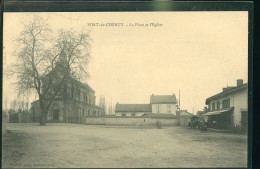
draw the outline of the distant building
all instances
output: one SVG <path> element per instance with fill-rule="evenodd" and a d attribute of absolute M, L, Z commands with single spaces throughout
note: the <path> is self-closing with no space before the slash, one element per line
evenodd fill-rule
<path fill-rule="evenodd" d="M 192 116 L 194 115 L 186 110 L 180 110 L 179 114 L 180 114 L 181 117 L 188 116 Z"/>
<path fill-rule="evenodd" d="M 177 102 L 175 94 L 171 95 L 154 95 L 152 94 L 150 98 L 150 103 L 152 106 L 152 113 L 155 114 L 171 114 L 176 115 L 176 106 Z"/>
<path fill-rule="evenodd" d="M 95 91 L 87 84 L 81 82 L 75 79 L 69 75 L 65 81 L 60 87 L 60 91 L 53 100 L 48 112 L 47 117 L 47 121 L 73 122 L 74 123 L 82 123 L 82 117 L 93 116 L 104 116 L 104 109 L 100 108 L 100 107 L 95 105 L 96 101 Z M 40 117 L 40 109 L 39 100 L 38 100 L 31 103 L 31 109 L 32 113 L 31 117 L 33 122 L 38 122 Z M 63 73 L 62 69 L 63 65 L 64 58 L 62 52 L 60 56 L 60 60 L 54 69 L 57 72 L 50 72 L 45 78 L 50 74 L 53 73 L 59 78 L 60 73 Z M 45 100 L 48 102 L 52 95 L 53 91 L 51 91 L 49 97 L 47 96 Z M 45 85 L 47 84 L 43 84 L 43 86 Z"/>
<path fill-rule="evenodd" d="M 206 111 L 197 111 L 196 115 L 198 116 L 202 116 L 205 112 Z"/>
<path fill-rule="evenodd" d="M 116 112 L 116 116 L 128 117 L 143 116 L 148 116 L 146 115 L 151 114 L 151 105 L 149 104 L 116 104 L 115 110 Z"/>
<path fill-rule="evenodd" d="M 245 130 L 247 129 L 248 117 L 248 85 L 247 83 L 243 84 L 243 80 L 238 78 L 237 82 L 237 86 L 234 86 L 225 88 L 224 87 L 222 92 L 212 96 L 206 99 L 206 105 L 208 105 L 208 112 L 203 115 L 208 117 L 208 121 L 209 127 L 220 128 L 226 129 L 234 127 L 240 127 Z"/>
<path fill-rule="evenodd" d="M 177 113 L 179 114 L 179 119 L 178 117 L 179 121 L 179 125 L 186 125 L 187 126 L 191 120 L 191 117 L 194 116 L 194 115 L 186 110 L 181 110 Z"/>
<path fill-rule="evenodd" d="M 176 106 L 177 102 L 175 94 L 171 95 L 153 95 L 153 93 L 150 97 L 150 104 L 121 104 L 117 103 L 115 108 L 115 112 L 116 116 L 129 117 L 141 116 L 154 117 L 175 117 L 176 115 Z"/>

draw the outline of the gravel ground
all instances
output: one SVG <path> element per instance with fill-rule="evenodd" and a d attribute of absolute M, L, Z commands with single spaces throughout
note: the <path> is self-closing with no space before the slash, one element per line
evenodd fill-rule
<path fill-rule="evenodd" d="M 30 168 L 86 168 L 107 168 L 114 167 L 127 168 L 131 167 L 134 168 L 147 167 L 151 168 L 168 167 L 179 168 L 183 167 L 187 168 L 192 167 L 247 167 L 247 136 L 243 135 L 226 133 L 206 132 L 201 133 L 197 128 L 192 130 L 184 127 L 163 127 L 162 129 L 150 128 L 138 128 L 103 126 L 72 124 L 53 124 L 45 126 L 40 126 L 37 124 L 8 124 L 7 129 L 9 130 L 6 136 L 3 137 L 2 148 L 2 168 L 19 168 L 23 167 Z"/>

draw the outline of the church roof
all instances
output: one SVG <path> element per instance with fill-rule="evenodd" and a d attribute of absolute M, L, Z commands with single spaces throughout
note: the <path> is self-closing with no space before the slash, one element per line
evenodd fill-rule
<path fill-rule="evenodd" d="M 153 104 L 162 104 L 160 103 L 168 104 L 172 104 L 177 103 L 176 97 L 174 93 L 173 95 L 151 95 L 150 99 L 150 103 Z"/>
<path fill-rule="evenodd" d="M 95 92 L 94 89 L 91 88 L 88 84 L 84 83 L 81 82 L 71 77 L 70 79 L 74 82 L 72 83 L 76 83 L 76 84 L 81 86 L 83 88 L 88 89 L 93 92 Z"/>
<path fill-rule="evenodd" d="M 116 104 L 115 111 L 118 112 L 151 112 L 151 105 L 149 104 Z"/>

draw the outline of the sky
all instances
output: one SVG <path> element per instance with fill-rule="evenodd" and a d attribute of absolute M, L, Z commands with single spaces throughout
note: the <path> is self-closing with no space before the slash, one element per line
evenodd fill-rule
<path fill-rule="evenodd" d="M 180 90 L 181 109 L 186 109 L 193 114 L 202 109 L 205 105 L 206 98 L 221 92 L 223 87 L 232 86 L 236 86 L 236 79 L 243 79 L 246 83 L 248 79 L 248 13 L 243 11 L 237 12 L 225 11 L 227 12 L 115 12 L 41 13 L 37 13 L 47 19 L 48 24 L 54 33 L 60 29 L 89 30 L 91 38 L 91 60 L 88 66 L 90 77 L 87 82 L 96 91 L 96 101 L 98 104 L 100 95 L 105 97 L 107 102 L 117 103 L 142 104 L 149 104 L 150 95 L 171 95 L 174 93 L 178 99 Z M 13 41 L 23 29 L 22 23 L 24 19 L 29 18 L 36 13 L 4 13 L 4 54 L 5 58 L 3 67 L 7 67 L 16 61 L 13 52 L 16 47 Z M 7 97 L 9 101 L 17 98 L 15 89 L 11 83 L 16 79 L 3 79 L 3 100 Z M 35 96 L 31 96 L 30 101 L 37 99 Z M 154 27 L 152 23 L 159 26 Z M 99 26 L 102 24 L 106 26 Z"/>

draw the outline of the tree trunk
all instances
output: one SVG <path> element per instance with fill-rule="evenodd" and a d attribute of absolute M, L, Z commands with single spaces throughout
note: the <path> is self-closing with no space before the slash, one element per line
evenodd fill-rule
<path fill-rule="evenodd" d="M 43 101 L 40 99 L 40 126 L 45 126 L 46 124 L 46 112 L 45 111 L 47 110 L 45 110 Z"/>
<path fill-rule="evenodd" d="M 40 126 L 45 126 L 46 125 L 46 121 L 45 114 L 43 110 L 41 110 L 40 122 Z"/>

